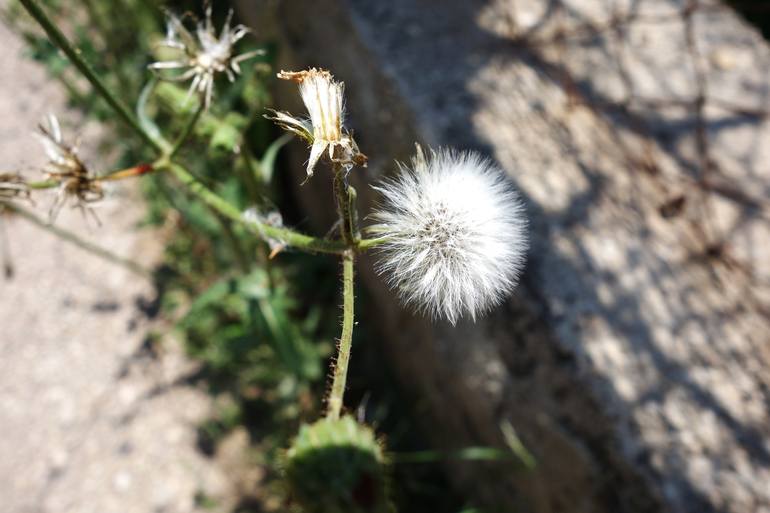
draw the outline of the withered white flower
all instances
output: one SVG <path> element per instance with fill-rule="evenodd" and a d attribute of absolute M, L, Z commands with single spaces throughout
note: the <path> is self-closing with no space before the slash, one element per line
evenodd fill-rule
<path fill-rule="evenodd" d="M 527 249 L 526 222 L 522 206 L 515 192 L 505 180 L 502 171 L 477 153 L 443 150 L 426 157 L 418 147 L 417 156 L 412 159 L 411 168 L 400 165 L 400 175 L 376 187 L 384 200 L 372 217 L 376 224 L 370 229 L 386 241 L 379 247 L 380 255 L 377 270 L 398 293 L 406 304 L 435 317 L 444 317 L 454 325 L 465 313 L 474 319 L 502 301 L 514 288 L 523 265 Z"/>
<path fill-rule="evenodd" d="M 176 54 L 167 59 L 150 64 L 149 68 L 155 70 L 184 70 L 181 74 L 174 76 L 165 76 L 166 80 L 181 81 L 192 80 L 188 93 L 188 97 L 194 92 L 201 94 L 205 109 L 209 107 L 213 94 L 215 76 L 219 73 L 224 73 L 231 83 L 235 80 L 235 76 L 240 73 L 240 62 L 264 53 L 263 50 L 255 50 L 234 56 L 234 45 L 251 31 L 242 24 L 230 27 L 233 11 L 229 12 L 221 32 L 218 37 L 211 21 L 212 9 L 210 5 L 206 9 L 205 20 L 198 23 L 194 37 L 187 29 L 180 18 L 172 14 L 168 14 L 166 38 L 158 45 L 169 49 Z"/>
<path fill-rule="evenodd" d="M 349 170 L 354 165 L 366 166 L 366 158 L 359 150 L 352 136 L 344 129 L 344 84 L 334 80 L 332 74 L 325 70 L 312 68 L 308 70 L 296 72 L 281 71 L 277 76 L 281 79 L 293 81 L 299 83 L 300 95 L 309 113 L 310 119 L 297 118 L 285 112 L 273 111 L 273 115 L 269 117 L 282 127 L 306 140 L 312 146 L 307 166 L 307 176 L 311 177 L 318 162 L 327 150 L 330 161 L 340 164 Z"/>

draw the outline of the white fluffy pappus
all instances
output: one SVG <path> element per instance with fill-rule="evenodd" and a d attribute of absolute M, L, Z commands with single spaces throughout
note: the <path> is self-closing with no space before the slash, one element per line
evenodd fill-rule
<path fill-rule="evenodd" d="M 374 187 L 383 195 L 379 209 L 370 217 L 377 223 L 370 229 L 385 241 L 378 248 L 380 257 L 376 269 L 398 293 L 405 304 L 434 317 L 443 317 L 454 325 L 461 316 L 469 315 L 473 320 L 501 302 L 514 288 L 524 263 L 527 250 L 526 222 L 523 206 L 502 172 L 489 160 L 476 153 L 441 150 L 426 157 L 419 148 L 410 168 L 399 164 L 400 175 Z"/>

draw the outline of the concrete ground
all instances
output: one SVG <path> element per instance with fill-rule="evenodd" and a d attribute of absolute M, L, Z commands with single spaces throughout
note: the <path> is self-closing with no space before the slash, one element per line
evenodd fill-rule
<path fill-rule="evenodd" d="M 15 274 L 11 280 L 0 280 L 0 513 L 110 513 L 189 512 L 197 509 L 195 496 L 213 498 L 219 509 L 227 509 L 233 486 L 225 470 L 195 449 L 196 425 L 210 413 L 212 401 L 203 391 L 177 382 L 195 369 L 178 348 L 165 348 L 157 358 L 144 345 L 150 325 L 137 306 L 139 299 L 151 300 L 154 294 L 152 284 L 125 269 L 94 256 L 22 220 L 4 218 Z M 45 160 L 38 142 L 30 133 L 47 112 L 58 113 L 66 137 L 83 136 L 85 160 L 98 164 L 91 151 L 102 131 L 65 108 L 65 96 L 58 84 L 47 78 L 44 68 L 22 58 L 22 41 L 7 26 L 0 24 L 0 144 L 0 170 L 22 170 L 30 177 L 40 176 L 37 170 Z M 120 254 L 151 266 L 162 253 L 162 240 L 150 231 L 135 229 L 144 208 L 134 188 L 117 189 L 98 208 L 101 228 L 71 208 L 65 208 L 55 223 Z M 53 196 L 42 195 L 31 208 L 45 216 Z"/>

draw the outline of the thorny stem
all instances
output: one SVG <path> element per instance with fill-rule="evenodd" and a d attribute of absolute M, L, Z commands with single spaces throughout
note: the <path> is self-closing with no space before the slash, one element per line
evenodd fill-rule
<path fill-rule="evenodd" d="M 116 254 L 102 247 L 92 243 L 84 239 L 72 232 L 48 223 L 39 218 L 35 214 L 16 204 L 4 201 L 0 201 L 0 210 L 6 209 L 16 214 L 37 226 L 85 250 L 109 261 L 120 265 L 132 272 L 145 278 L 151 278 L 152 274 L 150 270 L 131 260 Z"/>
<path fill-rule="evenodd" d="M 73 47 L 64 35 L 52 22 L 38 4 L 37 0 L 19 0 L 23 6 L 45 31 L 52 42 L 63 51 L 70 60 L 93 86 L 96 90 L 124 121 L 128 125 L 141 136 L 143 140 L 159 151 L 165 150 L 159 143 L 144 130 L 128 108 L 116 97 L 112 94 L 101 79 L 86 61 L 81 57 L 81 51 Z"/>
<path fill-rule="evenodd" d="M 354 254 L 352 250 L 347 250 L 342 254 L 343 272 L 343 319 L 342 332 L 340 338 L 337 358 L 334 366 L 332 387 L 329 395 L 327 417 L 334 420 L 340 417 L 346 385 L 347 375 L 351 352 L 354 315 Z"/>

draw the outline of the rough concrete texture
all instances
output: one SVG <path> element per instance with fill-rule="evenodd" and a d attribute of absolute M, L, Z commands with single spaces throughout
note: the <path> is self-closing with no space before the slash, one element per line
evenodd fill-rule
<path fill-rule="evenodd" d="M 437 446 L 501 442 L 499 424 L 510 421 L 539 463 L 530 473 L 463 465 L 449 466 L 450 477 L 499 511 L 572 512 L 770 512 L 770 479 L 770 267 L 768 130 L 768 47 L 759 34 L 720 3 L 665 0 L 422 0 L 308 0 L 273 3 L 274 19 L 244 0 L 241 12 L 266 33 L 273 24 L 284 43 L 282 67 L 326 66 L 347 84 L 349 122 L 371 166 L 353 174 L 365 212 L 374 196 L 366 184 L 393 170 L 392 159 L 407 159 L 414 142 L 479 149 L 497 160 L 527 199 L 531 223 L 532 249 L 523 282 L 514 297 L 485 320 L 453 327 L 428 322 L 403 311 L 364 258 L 360 273 L 375 303 L 384 347 L 389 351 L 405 387 L 419 399 Z M 300 190 L 301 202 L 322 231 L 330 226 L 332 212 L 322 172 Z M 292 86 L 277 84 L 280 108 L 302 112 Z M 299 183 L 305 150 L 297 143 L 295 161 Z"/>
<path fill-rule="evenodd" d="M 197 511 L 195 496 L 201 491 L 226 508 L 232 485 L 224 470 L 196 449 L 196 425 L 210 413 L 211 399 L 202 391 L 184 384 L 184 378 L 196 369 L 177 349 L 164 347 L 158 355 L 145 342 L 150 325 L 136 304 L 138 300 L 152 301 L 154 292 L 151 282 L 57 238 L 21 219 L 3 218 L 15 269 L 13 280 L 0 280 L 0 513 L 136 513 Z M 31 132 L 48 111 L 59 114 L 66 135 L 82 135 L 85 161 L 96 163 L 94 148 L 104 134 L 98 126 L 83 123 L 79 114 L 66 110 L 64 93 L 39 66 L 22 58 L 22 41 L 5 26 L 0 23 L 0 68 L 4 77 L 0 84 L 0 157 L 3 169 L 23 169 L 31 179 L 46 159 Z M 55 224 L 148 267 L 159 260 L 163 240 L 151 231 L 135 229 L 144 209 L 134 188 L 112 190 L 111 197 L 96 208 L 103 227 L 98 227 L 78 211 L 65 207 Z M 53 195 L 37 196 L 36 206 L 26 205 L 45 217 Z"/>

